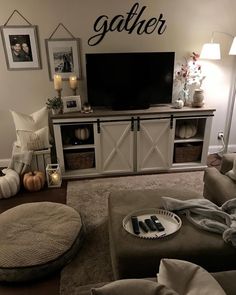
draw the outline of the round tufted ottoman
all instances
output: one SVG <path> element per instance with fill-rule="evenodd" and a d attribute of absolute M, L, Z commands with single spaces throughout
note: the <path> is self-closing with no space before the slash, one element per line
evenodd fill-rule
<path fill-rule="evenodd" d="M 84 236 L 84 232 L 81 219 L 80 214 L 70 207 L 63 204 L 48 202 L 37 202 L 35 203 L 29 203 L 17 206 L 0 214 L 0 281 L 15 282 L 36 279 L 40 278 L 62 268 L 66 264 L 76 255 L 80 246 Z"/>

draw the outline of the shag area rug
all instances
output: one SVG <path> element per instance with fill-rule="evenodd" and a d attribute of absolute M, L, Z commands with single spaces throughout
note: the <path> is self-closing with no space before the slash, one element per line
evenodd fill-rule
<path fill-rule="evenodd" d="M 86 231 L 86 237 L 82 247 L 79 252 L 76 258 L 61 271 L 60 295 L 72 295 L 79 294 L 80 286 L 92 284 L 92 283 L 107 282 L 113 280 L 109 249 L 108 223 L 107 220 L 107 202 L 109 194 L 113 191 L 129 189 L 129 190 L 152 189 L 156 190 L 160 188 L 184 188 L 193 190 L 202 194 L 203 190 L 203 171 L 194 171 L 196 172 L 178 173 L 172 173 L 149 175 L 130 176 L 126 177 L 104 178 L 85 180 L 69 181 L 67 188 L 67 204 L 80 212 Z"/>

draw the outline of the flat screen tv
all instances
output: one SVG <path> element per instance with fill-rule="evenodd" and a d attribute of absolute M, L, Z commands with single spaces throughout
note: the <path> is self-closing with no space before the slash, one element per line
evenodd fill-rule
<path fill-rule="evenodd" d="M 154 105 L 167 104 L 172 102 L 173 77 L 175 52 L 143 52 L 141 53 L 131 52 L 129 53 L 92 53 L 86 54 L 86 65 L 87 87 L 88 101 L 92 107 L 103 107 L 115 109 L 145 109 Z"/>

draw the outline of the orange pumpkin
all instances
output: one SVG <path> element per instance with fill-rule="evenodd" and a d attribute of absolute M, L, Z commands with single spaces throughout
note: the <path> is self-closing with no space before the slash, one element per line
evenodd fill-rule
<path fill-rule="evenodd" d="M 38 191 L 44 187 L 45 181 L 45 176 L 43 172 L 39 171 L 32 171 L 34 172 L 29 172 L 24 174 L 23 180 L 23 184 L 26 189 L 31 192 Z"/>

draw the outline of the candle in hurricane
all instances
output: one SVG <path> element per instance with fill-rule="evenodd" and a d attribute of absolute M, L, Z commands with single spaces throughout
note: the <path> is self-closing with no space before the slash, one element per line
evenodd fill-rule
<path fill-rule="evenodd" d="M 54 77 L 54 86 L 55 90 L 61 90 L 62 88 L 62 79 L 61 75 L 55 74 Z"/>
<path fill-rule="evenodd" d="M 73 75 L 74 76 L 70 76 L 69 79 L 70 88 L 74 90 L 76 89 L 78 84 L 77 77 Z"/>

